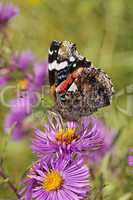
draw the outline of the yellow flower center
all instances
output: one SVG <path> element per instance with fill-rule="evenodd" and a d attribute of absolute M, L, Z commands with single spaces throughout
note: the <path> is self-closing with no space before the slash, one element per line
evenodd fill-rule
<path fill-rule="evenodd" d="M 63 179 L 61 175 L 60 175 L 58 171 L 53 170 L 49 172 L 48 172 L 43 182 L 43 187 L 47 192 L 52 191 L 54 191 L 60 189 L 60 187 L 61 187 L 63 183 Z"/>
<path fill-rule="evenodd" d="M 55 138 L 56 136 L 56 140 L 62 143 L 69 144 L 71 144 L 72 141 L 78 138 L 78 135 L 76 134 L 76 130 L 71 128 L 67 128 L 65 129 L 61 129 L 57 132 Z"/>
<path fill-rule="evenodd" d="M 26 90 L 28 88 L 29 82 L 28 80 L 24 79 L 25 80 L 20 80 L 18 83 L 19 88 L 22 90 Z"/>

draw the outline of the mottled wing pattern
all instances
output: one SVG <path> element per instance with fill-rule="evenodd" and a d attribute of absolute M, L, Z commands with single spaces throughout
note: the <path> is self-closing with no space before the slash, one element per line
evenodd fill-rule
<path fill-rule="evenodd" d="M 102 107 L 110 105 L 112 97 L 113 91 L 113 86 L 111 81 L 107 74 L 102 70 L 94 67 L 89 67 L 91 68 L 84 68 L 83 70 L 77 79 L 75 79 L 74 84 L 76 85 L 77 89 L 76 91 L 70 91 L 68 90 L 65 95 L 65 102 L 60 101 L 60 98 L 57 97 L 57 109 L 61 114 L 64 118 L 71 120 L 77 120 L 80 118 L 79 117 L 91 115 L 93 113 L 98 109 Z"/>

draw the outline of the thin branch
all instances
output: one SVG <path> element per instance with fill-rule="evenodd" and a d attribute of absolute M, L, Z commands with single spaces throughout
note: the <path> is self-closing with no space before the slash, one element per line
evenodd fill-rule
<path fill-rule="evenodd" d="M 19 196 L 18 191 L 14 184 L 10 181 L 8 177 L 7 177 L 2 169 L 0 169 L 0 176 L 4 179 L 9 180 L 7 182 L 12 191 L 16 194 L 17 198 L 20 199 L 20 194 Z"/>

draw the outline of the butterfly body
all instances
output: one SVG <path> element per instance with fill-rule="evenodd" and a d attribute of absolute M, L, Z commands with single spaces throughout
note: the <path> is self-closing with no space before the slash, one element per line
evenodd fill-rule
<path fill-rule="evenodd" d="M 54 41 L 51 45 L 50 49 L 49 60 L 49 76 L 51 88 L 53 88 L 52 94 L 54 95 L 56 103 L 55 107 L 60 114 L 65 118 L 71 120 L 76 120 L 83 116 L 87 116 L 91 114 L 96 111 L 100 108 L 106 106 L 110 104 L 113 92 L 113 86 L 111 81 L 107 74 L 103 70 L 96 68 L 92 66 L 90 61 L 89 61 L 84 57 L 79 54 L 76 48 L 75 44 L 66 41 L 62 42 L 58 42 Z"/>

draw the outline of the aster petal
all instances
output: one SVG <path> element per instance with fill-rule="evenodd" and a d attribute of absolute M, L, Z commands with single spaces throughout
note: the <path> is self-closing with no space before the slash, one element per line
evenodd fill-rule
<path fill-rule="evenodd" d="M 129 166 L 133 167 L 133 156 L 131 154 L 129 157 L 128 155 L 128 160 Z"/>
<path fill-rule="evenodd" d="M 45 79 L 45 78 L 47 74 L 48 62 L 46 61 L 42 62 L 44 63 L 38 64 L 34 64 L 34 71 L 35 77 L 34 81 L 36 86 L 39 87 L 43 86 L 46 80 Z"/>

